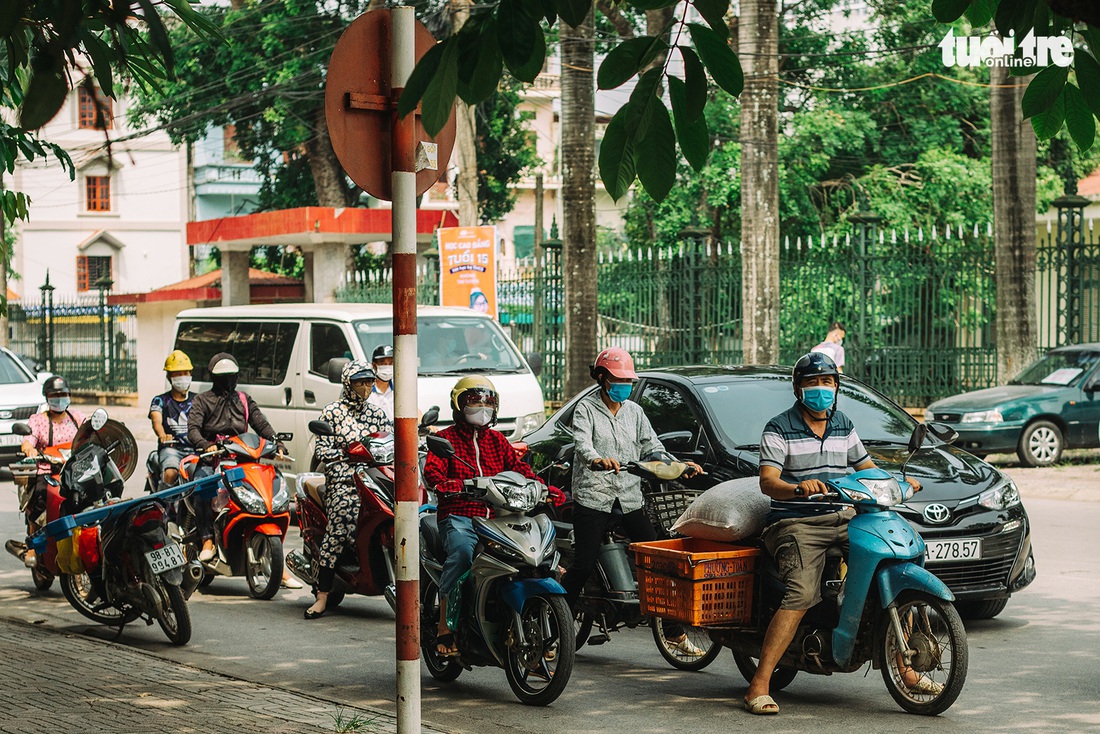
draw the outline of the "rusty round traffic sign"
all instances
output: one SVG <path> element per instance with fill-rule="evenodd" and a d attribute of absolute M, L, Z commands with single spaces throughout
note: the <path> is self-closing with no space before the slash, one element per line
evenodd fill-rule
<path fill-rule="evenodd" d="M 389 9 L 377 9 L 362 14 L 351 23 L 337 42 L 329 63 L 325 95 L 326 120 L 332 145 L 341 164 L 350 178 L 370 195 L 383 200 L 392 200 L 391 179 L 392 168 L 391 131 L 396 99 L 391 86 L 391 13 Z M 434 139 L 427 135 L 421 122 L 418 109 L 415 113 L 416 142 L 433 142 L 438 145 L 437 169 L 425 169 L 417 172 L 417 195 L 426 192 L 446 171 L 455 140 L 455 114 L 453 109 L 446 125 Z M 436 43 L 435 39 L 425 26 L 418 22 L 415 26 L 415 53 L 418 61 Z"/>

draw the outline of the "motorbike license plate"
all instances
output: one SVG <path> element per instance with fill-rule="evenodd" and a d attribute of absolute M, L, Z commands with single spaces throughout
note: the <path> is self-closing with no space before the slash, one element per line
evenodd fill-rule
<path fill-rule="evenodd" d="M 982 543 L 980 538 L 960 538 L 948 540 L 932 540 L 926 541 L 926 562 L 961 562 L 982 559 Z"/>
<path fill-rule="evenodd" d="M 146 553 L 146 558 L 153 573 L 159 574 L 170 570 L 184 566 L 186 562 L 184 555 L 178 544 L 172 543 L 159 549 L 153 550 Z"/>
<path fill-rule="evenodd" d="M 284 473 L 289 473 L 293 471 L 294 465 L 289 459 L 279 459 L 267 457 L 260 459 L 260 464 L 272 466 Z"/>

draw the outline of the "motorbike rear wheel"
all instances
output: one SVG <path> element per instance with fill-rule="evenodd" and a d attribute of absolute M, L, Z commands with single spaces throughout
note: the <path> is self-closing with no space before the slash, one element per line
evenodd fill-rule
<path fill-rule="evenodd" d="M 722 646 L 713 642 L 708 633 L 703 628 L 684 625 L 687 641 L 697 648 L 703 651 L 701 655 L 692 655 L 676 649 L 674 644 L 669 642 L 664 635 L 660 618 L 654 617 L 649 620 L 655 644 L 662 657 L 672 666 L 677 669 L 687 671 L 700 671 L 710 665 L 721 654 Z"/>
<path fill-rule="evenodd" d="M 572 614 L 563 596 L 535 596 L 528 599 L 520 616 L 525 643 L 520 645 L 513 629 L 506 653 L 505 672 L 512 691 L 522 704 L 544 706 L 550 704 L 560 696 L 568 682 L 572 672 L 575 654 L 575 637 Z"/>
<path fill-rule="evenodd" d="M 136 616 L 125 617 L 121 611 L 111 605 L 101 609 L 97 609 L 105 600 L 100 598 L 87 573 L 78 575 L 60 574 L 60 581 L 61 590 L 66 599 L 74 609 L 87 618 L 100 624 L 111 626 L 119 626 L 133 620 Z"/>
<path fill-rule="evenodd" d="M 777 666 L 773 672 L 770 682 L 770 691 L 778 691 L 784 689 L 794 680 L 798 672 L 795 668 Z M 733 655 L 737 668 L 747 682 L 751 682 L 756 672 L 759 660 L 753 657 L 745 655 L 737 651 L 733 651 Z"/>
<path fill-rule="evenodd" d="M 910 590 L 900 594 L 895 602 L 905 639 L 904 647 L 899 643 L 888 610 L 884 610 L 879 619 L 876 637 L 876 653 L 886 687 L 901 708 L 910 713 L 925 715 L 937 715 L 948 709 L 958 697 L 964 685 L 968 666 L 968 643 L 961 618 L 951 603 L 923 592 Z M 903 648 L 914 651 L 911 661 L 907 665 L 901 655 Z"/>
<path fill-rule="evenodd" d="M 275 596 L 282 581 L 284 559 L 281 539 L 276 536 L 271 536 L 255 532 L 249 539 L 246 548 L 246 578 L 250 593 L 253 598 L 267 600 Z"/>
<path fill-rule="evenodd" d="M 191 638 L 192 626 L 188 608 L 181 589 L 164 581 L 158 575 L 155 579 L 155 588 L 158 596 L 157 613 L 157 620 L 162 630 L 166 635 L 171 643 L 178 646 L 186 644 Z"/>
<path fill-rule="evenodd" d="M 584 646 L 590 637 L 593 629 L 593 621 L 583 612 L 577 612 L 574 618 L 575 640 L 575 649 L 579 649 Z"/>
<path fill-rule="evenodd" d="M 453 658 L 441 656 L 435 651 L 440 610 L 440 599 L 437 586 L 430 576 L 421 571 L 421 646 L 422 656 L 430 674 L 434 679 L 444 682 L 454 681 L 464 671 L 460 664 Z"/>

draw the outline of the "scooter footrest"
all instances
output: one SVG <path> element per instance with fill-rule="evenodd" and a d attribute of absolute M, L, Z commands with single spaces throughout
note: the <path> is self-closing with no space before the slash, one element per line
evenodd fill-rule
<path fill-rule="evenodd" d="M 592 646 L 596 646 L 601 645 L 609 641 L 610 637 L 606 634 L 600 633 L 589 637 L 587 644 Z"/>

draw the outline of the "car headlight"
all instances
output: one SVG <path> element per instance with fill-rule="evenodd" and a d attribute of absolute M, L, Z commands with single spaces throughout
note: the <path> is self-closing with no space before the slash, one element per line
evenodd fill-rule
<path fill-rule="evenodd" d="M 266 503 L 260 494 L 253 488 L 247 484 L 240 484 L 233 489 L 238 503 L 250 514 L 267 515 L 267 510 Z"/>
<path fill-rule="evenodd" d="M 1003 483 L 979 495 L 978 500 L 979 504 L 990 509 L 999 510 L 1007 509 L 1016 505 L 1020 504 L 1021 500 L 1019 492 L 1014 482 L 1010 479 L 1006 479 Z"/>
<path fill-rule="evenodd" d="M 537 429 L 545 422 L 545 415 L 542 411 L 521 416 L 517 420 L 515 435 L 520 437 Z"/>
<path fill-rule="evenodd" d="M 964 414 L 961 419 L 961 423 L 996 423 L 1003 422 L 1003 417 L 999 410 L 988 410 L 990 411 L 968 413 Z"/>
<path fill-rule="evenodd" d="M 926 409 L 924 416 L 924 422 L 929 423 L 935 421 L 936 417 L 934 412 Z"/>
<path fill-rule="evenodd" d="M 892 477 L 884 479 L 859 479 L 860 484 L 866 489 L 868 494 L 874 499 L 877 504 L 884 506 L 891 506 L 899 504 L 903 501 L 903 497 L 901 489 L 896 479 Z"/>
<path fill-rule="evenodd" d="M 286 482 L 281 473 L 277 472 L 274 477 L 272 487 L 273 491 L 272 504 L 272 511 L 276 513 L 286 512 L 289 508 L 289 494 Z"/>

